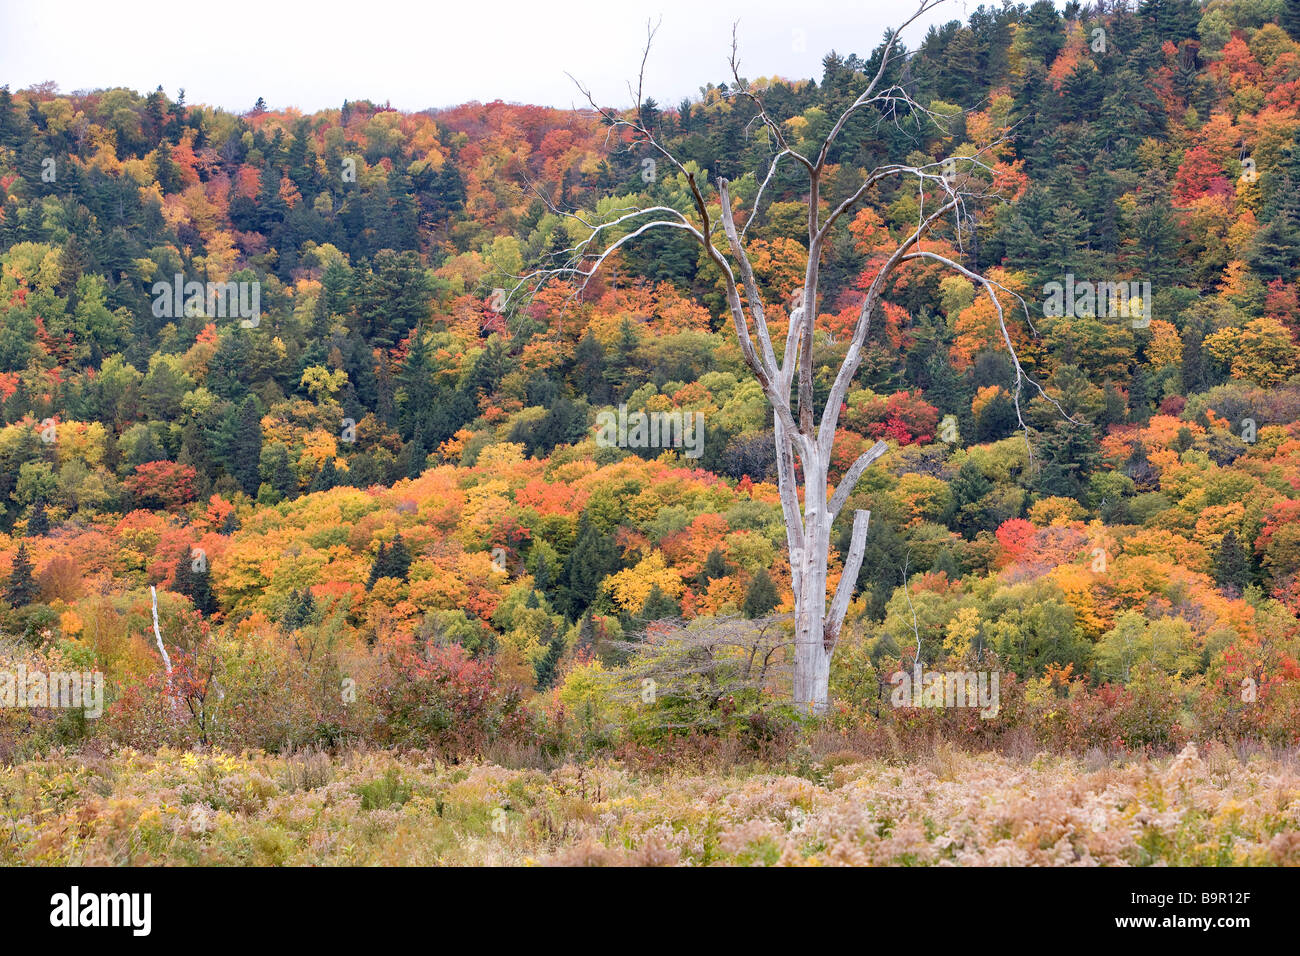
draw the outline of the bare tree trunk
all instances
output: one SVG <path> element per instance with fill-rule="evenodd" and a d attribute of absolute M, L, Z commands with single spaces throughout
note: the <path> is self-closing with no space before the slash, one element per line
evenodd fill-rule
<path fill-rule="evenodd" d="M 156 587 L 151 585 L 151 602 L 153 629 L 156 642 L 165 666 L 166 673 L 170 677 L 172 670 L 170 658 L 162 641 L 159 624 Z"/>
<path fill-rule="evenodd" d="M 849 548 L 844 557 L 841 577 L 833 598 L 827 590 L 833 524 L 838 508 L 827 496 L 827 466 L 814 446 L 801 460 L 805 468 L 803 526 L 803 546 L 791 548 L 792 585 L 795 607 L 795 660 L 793 697 L 796 708 L 815 714 L 825 713 L 828 707 L 830 662 L 853 596 L 864 552 L 869 511 L 856 511 Z M 862 468 L 884 453 L 886 446 L 880 442 L 860 462 Z M 845 476 L 855 484 L 857 478 Z"/>
<path fill-rule="evenodd" d="M 800 563 L 798 586 L 794 589 L 796 642 L 794 684 L 794 701 L 797 708 L 818 712 L 826 710 L 828 694 L 829 657 L 825 644 L 826 587 L 830 529 L 826 517 L 827 508 L 825 468 L 817 451 L 811 449 L 802 459 L 804 470 L 804 545 L 795 557 Z"/>

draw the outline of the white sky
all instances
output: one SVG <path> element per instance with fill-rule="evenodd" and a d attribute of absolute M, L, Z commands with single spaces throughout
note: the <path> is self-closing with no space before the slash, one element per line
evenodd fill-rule
<path fill-rule="evenodd" d="M 277 4 L 272 0 L 130 0 L 0 0 L 0 82 L 16 90 L 52 79 L 62 92 L 117 86 L 148 92 L 161 84 L 171 98 L 184 86 L 188 103 L 217 105 L 239 113 L 249 109 L 260 94 L 272 108 L 295 106 L 307 111 L 339 106 L 344 99 L 368 99 L 408 111 L 493 99 L 565 107 L 581 102 L 566 70 L 593 89 L 602 105 L 629 106 L 627 81 L 635 76 L 648 20 L 663 18 L 647 70 L 647 94 L 672 107 L 706 83 L 726 81 L 731 25 L 738 18 L 742 77 L 821 78 L 820 58 L 830 50 L 867 56 L 888 28 L 914 13 L 918 0 L 565 0 L 559 2 L 508 0 L 320 0 L 311 4 Z M 979 3 L 949 0 L 904 35 L 909 47 L 915 47 L 930 23 L 962 18 Z"/>

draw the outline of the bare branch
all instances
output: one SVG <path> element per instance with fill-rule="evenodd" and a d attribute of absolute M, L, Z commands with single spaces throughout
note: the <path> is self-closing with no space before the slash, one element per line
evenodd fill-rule
<path fill-rule="evenodd" d="M 883 441 L 878 441 L 873 447 L 859 457 L 844 474 L 830 502 L 830 509 L 832 520 L 838 515 L 853 492 L 857 483 L 868 467 L 885 454 L 888 450 L 888 445 Z"/>
<path fill-rule="evenodd" d="M 862 350 L 875 306 L 895 268 L 938 220 L 958 205 L 957 198 L 951 198 L 920 223 L 915 231 L 901 243 L 881 267 L 865 296 L 859 318 L 845 356 L 828 396 L 818 428 L 818 442 L 824 455 L 830 454 L 842 402 L 862 360 Z"/>
<path fill-rule="evenodd" d="M 733 255 L 739 266 L 745 291 L 763 350 L 763 356 L 773 380 L 778 381 L 780 377 L 780 369 L 772 345 L 761 297 L 752 266 L 735 227 L 727 180 L 719 176 L 718 189 L 721 202 L 720 218 Z M 783 394 L 782 399 L 788 406 L 788 396 Z"/>
<path fill-rule="evenodd" d="M 740 231 L 740 235 L 743 239 L 749 227 L 757 217 L 763 195 L 776 171 L 782 157 L 793 154 L 788 150 L 782 150 L 775 155 L 764 179 L 760 185 L 753 202 L 749 216 Z"/>
<path fill-rule="evenodd" d="M 781 154 L 789 154 L 811 174 L 814 173 L 814 166 L 808 159 L 793 149 L 786 140 L 781 126 L 770 115 L 762 99 L 739 74 L 739 62 L 736 24 L 733 24 L 730 66 L 734 82 L 733 93 L 749 100 L 755 105 L 758 111 L 758 117 L 766 128 L 771 132 L 780 148 Z"/>
<path fill-rule="evenodd" d="M 824 632 L 825 651 L 832 654 L 854 592 L 864 553 L 870 515 L 870 510 L 857 510 L 855 515 L 848 552 L 845 557 L 844 566 L 826 622 Z"/>
<path fill-rule="evenodd" d="M 892 32 L 882 54 L 881 62 L 874 77 L 863 92 L 855 101 L 840 117 L 825 139 L 814 167 L 819 171 L 824 168 L 830 146 L 844 127 L 851 115 L 872 101 L 872 95 L 882 79 L 891 60 L 891 54 L 902 32 L 919 18 L 943 2 L 943 0 L 922 0 L 918 9 L 910 18 Z"/>
<path fill-rule="evenodd" d="M 1006 324 L 1004 310 L 995 290 L 1000 290 L 1016 298 L 1029 318 L 1028 307 L 1022 297 L 996 282 L 948 258 L 928 250 L 922 250 L 906 255 L 905 260 L 927 258 L 940 262 L 981 285 L 988 295 L 996 311 L 1000 331 L 1015 371 L 1013 398 L 1018 420 L 1032 459 L 1032 450 L 1028 438 L 1028 427 L 1024 421 L 1021 412 L 1020 398 L 1023 382 L 1027 381 L 1034 386 L 1040 396 L 1054 406 L 1068 422 L 1080 424 L 1061 408 L 1059 402 L 1046 393 L 1042 386 L 1024 371 L 1014 347 Z"/>

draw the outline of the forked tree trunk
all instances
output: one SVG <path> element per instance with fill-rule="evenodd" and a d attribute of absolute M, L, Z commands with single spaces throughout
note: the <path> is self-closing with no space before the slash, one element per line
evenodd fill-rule
<path fill-rule="evenodd" d="M 791 563 L 795 634 L 793 697 L 796 708 L 812 714 L 822 714 L 828 710 L 830 662 L 852 598 L 861 565 L 870 512 L 856 511 L 849 549 L 844 558 L 840 580 L 833 597 L 827 590 L 834 505 L 827 497 L 827 464 L 815 450 L 801 457 L 804 468 L 804 498 L 802 514 L 787 515 L 787 529 L 802 525 L 803 543 L 791 543 Z M 876 457 L 883 453 L 885 447 L 879 444 L 869 453 Z M 784 437 L 784 429 L 778 429 L 778 442 Z M 789 507 L 789 498 L 783 495 L 783 507 Z M 782 474 L 783 481 L 792 477 Z"/>

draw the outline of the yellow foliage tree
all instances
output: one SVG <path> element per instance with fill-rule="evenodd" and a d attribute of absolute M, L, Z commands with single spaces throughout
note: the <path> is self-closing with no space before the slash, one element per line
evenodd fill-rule
<path fill-rule="evenodd" d="M 653 587 L 657 585 L 662 593 L 675 599 L 681 595 L 684 585 L 681 577 L 676 570 L 667 567 L 662 553 L 656 550 L 652 552 L 632 568 L 621 571 L 606 580 L 605 586 L 617 604 L 629 613 L 637 613 L 642 609 Z"/>

